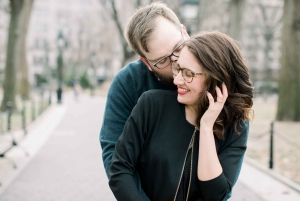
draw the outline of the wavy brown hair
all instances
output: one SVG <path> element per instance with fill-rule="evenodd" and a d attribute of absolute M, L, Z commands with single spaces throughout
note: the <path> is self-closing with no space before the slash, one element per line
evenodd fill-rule
<path fill-rule="evenodd" d="M 211 32 L 201 32 L 191 37 L 185 44 L 185 45 L 189 50 L 197 59 L 202 68 L 205 75 L 206 82 L 205 83 L 206 90 L 211 93 L 215 100 L 217 96 L 215 89 L 216 85 L 221 88 L 222 81 L 226 84 L 228 91 L 228 97 L 222 110 L 213 127 L 213 132 L 217 138 L 224 139 L 226 130 L 232 125 L 234 125 L 234 131 L 238 134 L 237 126 L 239 122 L 247 120 L 251 121 L 253 117 L 253 112 L 251 108 L 253 104 L 253 88 L 252 83 L 249 77 L 249 71 L 243 60 L 243 58 L 239 49 L 234 40 L 225 34 L 217 31 Z M 198 114 L 196 122 L 200 122 L 200 120 L 209 105 L 209 103 L 205 89 L 204 91 L 200 93 L 197 110 Z"/>

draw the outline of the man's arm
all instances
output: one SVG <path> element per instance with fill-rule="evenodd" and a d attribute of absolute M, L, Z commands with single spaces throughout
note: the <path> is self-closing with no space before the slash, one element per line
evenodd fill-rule
<path fill-rule="evenodd" d="M 106 105 L 102 126 L 100 133 L 100 142 L 102 149 L 102 153 L 103 161 L 107 176 L 109 177 L 109 168 L 111 164 L 112 156 L 115 150 L 115 146 L 117 141 L 123 130 L 123 128 L 127 119 L 130 115 L 133 108 L 135 104 L 134 95 L 134 88 L 132 79 L 129 77 L 125 77 L 124 72 L 119 72 L 117 76 L 114 79 L 110 87 L 108 94 Z"/>
<path fill-rule="evenodd" d="M 158 79 L 150 72 L 145 64 L 141 61 L 137 60 L 121 70 L 118 74 L 113 81 L 109 90 L 103 121 L 100 134 L 100 142 L 102 149 L 102 154 L 105 170 L 108 178 L 110 178 L 109 171 L 116 143 L 123 130 L 126 121 L 130 115 L 132 110 L 141 94 L 145 91 L 152 89 L 166 89 L 164 85 L 158 81 Z M 141 187 L 139 176 L 136 172 L 134 175 L 135 181 L 139 190 L 143 196 L 145 200 L 149 200 Z"/>

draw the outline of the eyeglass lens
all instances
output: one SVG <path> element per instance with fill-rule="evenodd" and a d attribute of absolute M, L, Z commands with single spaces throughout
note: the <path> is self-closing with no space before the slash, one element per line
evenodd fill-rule
<path fill-rule="evenodd" d="M 172 61 L 171 58 L 172 56 L 179 57 L 179 53 L 182 47 L 183 43 L 181 44 L 175 49 L 173 51 L 170 55 L 160 60 L 155 64 L 157 68 L 161 68 L 160 69 L 167 67 Z"/>
<path fill-rule="evenodd" d="M 173 74 L 176 76 L 178 75 L 181 70 L 182 72 L 182 76 L 186 82 L 191 82 L 193 78 L 193 72 L 191 70 L 187 69 L 182 69 L 178 66 L 176 62 L 173 62 L 172 67 Z"/>

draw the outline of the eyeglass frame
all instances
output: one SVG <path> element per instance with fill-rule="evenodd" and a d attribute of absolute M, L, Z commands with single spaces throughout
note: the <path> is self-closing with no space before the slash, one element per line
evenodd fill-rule
<path fill-rule="evenodd" d="M 190 83 L 192 82 L 194 77 L 197 75 L 205 75 L 205 73 L 201 72 L 203 73 L 197 73 L 187 68 L 183 68 L 179 67 L 179 65 L 177 64 L 179 68 L 179 71 L 177 75 L 175 75 L 174 70 L 178 71 L 177 70 L 176 68 L 175 70 L 175 63 L 178 61 L 173 61 L 172 64 L 172 71 L 173 75 L 177 76 L 181 71 L 182 75 L 182 76 L 185 81 L 185 82 L 189 83 Z M 189 82 L 185 79 L 185 76 L 183 76 L 183 70 L 187 70 L 191 72 L 192 74 L 192 80 Z"/>
<path fill-rule="evenodd" d="M 163 69 L 170 65 L 170 64 L 171 63 L 174 62 L 171 58 L 173 56 L 178 57 L 176 58 L 180 57 L 174 54 L 174 52 L 178 50 L 186 41 L 184 38 L 183 34 L 182 33 L 181 31 L 182 38 L 185 40 L 180 44 L 168 55 L 167 55 L 160 59 L 156 62 L 154 64 L 145 57 L 144 57 L 147 61 L 150 64 L 155 67 L 159 69 Z M 164 59 L 168 58 L 169 57 L 170 59 L 170 63 L 168 64 L 165 67 L 161 68 L 157 66 L 158 63 Z"/>

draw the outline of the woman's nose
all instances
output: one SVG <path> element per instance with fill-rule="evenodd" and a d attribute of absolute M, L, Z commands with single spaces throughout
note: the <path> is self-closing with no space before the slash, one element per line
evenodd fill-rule
<path fill-rule="evenodd" d="M 184 84 L 184 80 L 182 76 L 182 71 L 181 71 L 176 75 L 174 75 L 174 79 L 173 83 L 176 85 L 179 85 Z"/>

